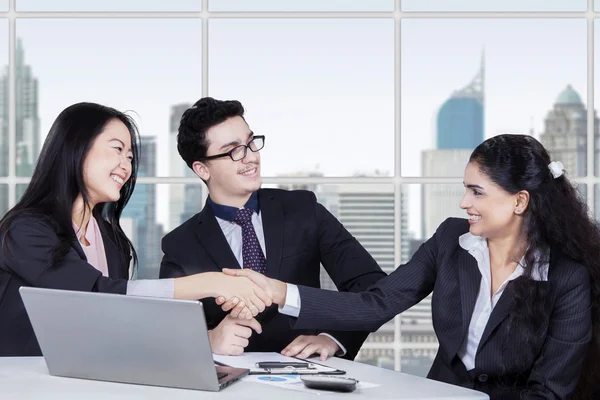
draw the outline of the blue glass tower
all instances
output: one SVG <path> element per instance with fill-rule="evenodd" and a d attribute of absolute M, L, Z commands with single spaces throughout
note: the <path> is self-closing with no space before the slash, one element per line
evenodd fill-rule
<path fill-rule="evenodd" d="M 481 67 L 471 82 L 465 87 L 454 92 L 449 99 L 444 102 L 439 111 L 437 117 L 437 128 L 436 147 L 439 149 L 473 149 L 483 141 L 484 137 L 484 58 L 482 54 Z"/>

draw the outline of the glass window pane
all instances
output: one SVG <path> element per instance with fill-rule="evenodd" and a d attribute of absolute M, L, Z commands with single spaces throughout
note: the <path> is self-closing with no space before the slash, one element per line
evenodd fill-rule
<path fill-rule="evenodd" d="M 171 0 L 167 1 L 161 0 L 99 0 L 95 1 L 67 0 L 55 0 L 51 1 L 43 0 L 16 0 L 17 11 L 23 12 L 28 11 L 69 12 L 73 11 L 88 12 L 92 12 L 96 11 L 103 12 L 152 12 L 169 11 L 174 12 L 197 11 L 201 11 L 202 4 L 202 0 Z"/>
<path fill-rule="evenodd" d="M 97 102 L 122 110 L 133 110 L 132 116 L 139 122 L 141 135 L 156 138 L 158 152 L 152 175 L 169 175 L 169 159 L 180 160 L 177 152 L 169 158 L 173 140 L 171 116 L 176 105 L 199 98 L 201 93 L 201 21 L 189 19 L 104 19 L 100 20 L 52 19 L 19 19 L 17 23 L 18 48 L 17 81 L 21 86 L 17 93 L 17 168 L 19 176 L 29 176 L 43 140 L 53 121 L 62 110 L 72 104 L 83 101 Z"/>
<path fill-rule="evenodd" d="M 8 92 L 9 88 L 8 72 L 9 74 L 8 61 L 8 21 L 5 19 L 0 19 L 0 31 L 5 34 L 0 36 L 5 39 L 0 39 L 0 176 L 8 176 L 8 168 L 9 146 L 8 142 L 9 117 Z"/>
<path fill-rule="evenodd" d="M 312 190 L 316 195 L 318 201 L 330 211 L 373 257 L 387 274 L 392 272 L 396 266 L 394 254 L 394 228 L 396 222 L 394 204 L 394 192 L 393 185 L 385 184 L 294 184 L 269 184 L 262 187 L 277 188 L 291 190 Z M 395 326 L 393 320 L 383 325 L 377 332 L 370 334 L 355 361 L 357 361 L 390 369 L 394 369 L 394 351 L 393 347 Z M 321 288 L 329 290 L 337 290 L 335 285 L 325 270 L 321 267 Z"/>
<path fill-rule="evenodd" d="M 256 12 L 265 11 L 278 11 L 282 12 L 293 11 L 317 12 L 340 11 L 394 11 L 394 0 L 354 0 L 350 1 L 330 0 L 255 0 L 251 1 L 245 0 L 209 0 L 209 11 L 252 11 Z"/>
<path fill-rule="evenodd" d="M 0 0 L 0 11 L 8 11 L 9 4 L 8 0 Z"/>
<path fill-rule="evenodd" d="M 4 215 L 8 210 L 9 201 L 8 200 L 8 185 L 6 184 L 0 184 L 0 216 L 4 216 Z"/>
<path fill-rule="evenodd" d="M 461 177 L 470 151 L 486 138 L 503 133 L 517 133 L 532 134 L 542 141 L 550 150 L 561 157 L 570 176 L 586 176 L 586 110 L 587 82 L 586 21 L 581 19 L 406 19 L 402 23 L 402 72 L 401 83 L 402 175 L 407 176 L 452 176 Z"/>
<path fill-rule="evenodd" d="M 263 174 L 267 176 L 282 175 L 368 176 L 393 174 L 394 116 L 394 79 L 393 40 L 394 24 L 392 19 L 251 19 L 221 19 L 210 21 L 209 50 L 209 95 L 219 99 L 239 99 L 246 108 L 246 118 L 251 128 L 258 134 L 266 136 L 265 148 L 261 151 Z"/>
<path fill-rule="evenodd" d="M 462 11 L 473 12 L 500 11 L 513 12 L 536 11 L 544 11 L 548 12 L 559 11 L 587 11 L 587 0 L 489 0 L 485 1 L 477 0 L 401 0 L 401 6 L 403 11 Z"/>
<path fill-rule="evenodd" d="M 120 222 L 125 233 L 132 242 L 137 253 L 138 259 L 138 267 L 135 275 L 137 279 L 153 279 L 158 278 L 162 253 L 160 247 L 160 241 L 164 233 L 164 225 L 158 222 L 157 217 L 160 210 L 163 220 L 168 214 L 168 204 L 163 201 L 158 201 L 157 190 L 161 190 L 162 198 L 169 188 L 165 185 L 145 184 L 136 184 L 133 194 L 122 214 Z M 143 140 L 142 147 L 146 154 L 156 154 L 156 142 Z M 140 176 L 143 169 L 153 169 L 153 160 L 149 159 L 140 166 Z"/>

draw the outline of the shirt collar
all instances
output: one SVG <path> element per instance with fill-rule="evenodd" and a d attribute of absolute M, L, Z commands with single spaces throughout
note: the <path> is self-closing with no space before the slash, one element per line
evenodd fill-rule
<path fill-rule="evenodd" d="M 488 247 L 486 239 L 480 236 L 472 235 L 469 231 L 459 237 L 459 245 L 473 256 L 472 252 L 478 250 L 480 251 L 487 250 Z M 548 273 L 549 265 L 547 261 L 537 268 L 534 268 L 532 272 L 532 279 L 538 281 L 548 281 Z M 512 280 L 524 274 L 525 259 L 523 257 L 511 276 L 507 280 Z M 548 252 L 546 252 L 544 259 L 548 260 Z M 538 261 L 541 257 L 537 257 Z"/>
<path fill-rule="evenodd" d="M 228 221 L 233 222 L 235 218 L 238 208 L 219 204 L 214 202 L 209 195 L 207 201 L 216 217 Z M 254 192 L 251 196 L 246 203 L 243 208 L 250 209 L 257 213 L 259 212 L 259 204 L 258 193 Z"/>

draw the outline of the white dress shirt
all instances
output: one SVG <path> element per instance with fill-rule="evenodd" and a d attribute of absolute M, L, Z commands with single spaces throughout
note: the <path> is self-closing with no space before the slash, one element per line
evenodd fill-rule
<path fill-rule="evenodd" d="M 492 312 L 502 295 L 508 283 L 513 280 L 523 275 L 525 262 L 523 257 L 515 270 L 499 287 L 493 295 L 491 293 L 491 267 L 489 250 L 486 239 L 479 236 L 475 236 L 468 232 L 459 237 L 459 245 L 475 258 L 482 277 L 480 283 L 479 290 L 469 326 L 467 336 L 464 341 L 458 354 L 467 370 L 472 370 L 475 366 L 475 359 L 478 347 L 485 328 Z M 547 281 L 548 271 L 548 262 L 532 270 L 532 279 L 539 281 Z"/>
<path fill-rule="evenodd" d="M 243 250 L 242 228 L 234 222 L 229 221 L 216 217 L 218 223 L 223 232 L 228 243 L 241 268 L 243 268 Z M 279 312 L 286 315 L 298 315 L 300 307 L 300 299 L 299 292 L 296 286 L 288 284 L 288 289 L 285 304 L 279 307 Z M 252 224 L 256 233 L 260 245 L 266 260 L 266 248 L 262 220 L 260 210 L 258 213 L 253 212 L 251 219 Z M 330 338 L 339 346 L 340 350 L 336 355 L 341 356 L 346 355 L 346 349 L 339 341 L 332 336 L 326 333 L 319 334 Z"/>

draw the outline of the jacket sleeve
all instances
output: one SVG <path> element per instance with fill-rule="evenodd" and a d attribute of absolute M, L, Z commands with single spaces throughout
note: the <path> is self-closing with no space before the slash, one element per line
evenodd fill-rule
<path fill-rule="evenodd" d="M 437 275 L 436 264 L 438 253 L 442 247 L 452 245 L 457 241 L 456 237 L 446 237 L 444 231 L 448 222 L 444 222 L 430 239 L 422 245 L 409 262 L 400 266 L 389 275 L 378 281 L 367 290 L 359 293 L 350 293 L 327 291 L 303 286 L 299 286 L 301 307 L 299 315 L 293 327 L 299 329 L 334 329 L 348 331 L 355 331 L 360 330 L 374 332 L 383 324 L 420 301 L 432 292 Z"/>
<path fill-rule="evenodd" d="M 56 262 L 52 264 L 53 252 L 60 240 L 53 227 L 41 217 L 24 216 L 15 219 L 6 233 L 2 236 L 1 249 L 1 264 L 3 268 L 21 278 L 30 285 L 36 287 L 70 290 L 102 292 L 121 294 L 125 294 L 127 289 L 127 279 L 113 279 L 106 277 L 80 257 L 74 249 L 70 248 L 65 256 Z"/>

